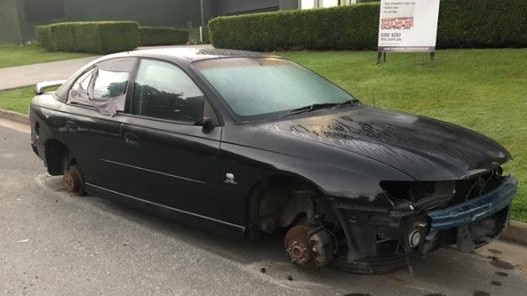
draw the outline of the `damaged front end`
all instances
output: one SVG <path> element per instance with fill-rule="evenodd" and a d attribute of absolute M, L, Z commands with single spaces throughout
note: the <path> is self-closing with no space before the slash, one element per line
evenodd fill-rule
<path fill-rule="evenodd" d="M 493 170 L 480 172 L 457 181 L 416 181 L 410 182 L 384 181 L 380 184 L 385 194 L 393 203 L 393 209 L 358 208 L 343 201 L 335 204 L 337 214 L 346 239 L 347 252 L 334 262 L 337 268 L 360 273 L 376 273 L 389 272 L 407 264 L 408 255 L 423 256 L 436 249 L 449 245 L 456 245 L 461 252 L 470 252 L 488 243 L 499 235 L 508 224 L 510 219 L 510 205 L 516 193 L 518 183 L 515 177 L 503 176 L 501 167 L 499 167 Z"/>

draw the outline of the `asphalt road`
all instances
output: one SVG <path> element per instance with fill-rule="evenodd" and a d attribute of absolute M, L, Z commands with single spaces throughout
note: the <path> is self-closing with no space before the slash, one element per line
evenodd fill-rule
<path fill-rule="evenodd" d="M 73 197 L 64 192 L 60 178 L 48 176 L 41 161 L 30 151 L 28 129 L 17 125 L 5 128 L 0 121 L 0 295 L 267 295 L 429 295 L 527 295 L 527 274 L 515 265 L 504 261 L 504 251 L 492 246 L 483 254 L 462 254 L 452 250 L 441 250 L 422 260 L 412 260 L 413 273 L 406 269 L 386 275 L 364 276 L 325 269 L 315 273 L 306 273 L 298 270 L 287 262 L 279 240 L 249 241 L 227 237 L 145 214 L 96 197 Z"/>

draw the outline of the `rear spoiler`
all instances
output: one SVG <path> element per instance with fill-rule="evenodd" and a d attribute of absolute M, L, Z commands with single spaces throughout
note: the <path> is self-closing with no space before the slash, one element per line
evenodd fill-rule
<path fill-rule="evenodd" d="M 35 92 L 38 96 L 39 95 L 43 94 L 46 89 L 54 87 L 58 87 L 62 85 L 62 84 L 66 82 L 66 80 L 54 80 L 56 81 L 51 81 L 41 82 L 36 84 L 36 88 Z"/>

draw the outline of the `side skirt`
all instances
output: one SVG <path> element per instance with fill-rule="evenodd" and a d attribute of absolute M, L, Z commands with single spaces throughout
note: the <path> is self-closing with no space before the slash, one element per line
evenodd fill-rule
<path fill-rule="evenodd" d="M 188 225 L 211 229 L 215 231 L 219 231 L 226 234 L 244 237 L 248 228 L 244 226 L 209 217 L 179 209 L 174 208 L 164 205 L 135 197 L 130 195 L 124 194 L 111 190 L 86 182 L 85 187 L 86 191 L 95 196 L 105 198 L 127 206 L 133 207 L 142 211 L 166 217 Z"/>

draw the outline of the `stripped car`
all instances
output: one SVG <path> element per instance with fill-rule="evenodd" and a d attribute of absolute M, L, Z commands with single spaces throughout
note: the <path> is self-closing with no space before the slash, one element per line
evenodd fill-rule
<path fill-rule="evenodd" d="M 68 190 L 79 195 L 86 193 L 121 201 L 187 220 L 236 231 L 250 237 L 276 233 L 284 233 L 284 248 L 290 260 L 299 266 L 314 270 L 328 264 L 348 271 L 364 273 L 386 272 L 407 264 L 407 255 L 422 256 L 445 245 L 457 245 L 461 251 L 469 252 L 496 238 L 508 224 L 511 202 L 516 192 L 517 180 L 503 173 L 502 165 L 511 159 L 509 152 L 493 140 L 462 127 L 425 117 L 380 109 L 365 105 L 337 86 L 313 72 L 283 58 L 262 54 L 214 49 L 148 49 L 105 56 L 85 66 L 65 82 L 39 84 L 30 112 L 32 148 L 44 162 L 50 175 L 63 175 Z M 44 93 L 44 88 L 60 84 L 56 92 Z"/>

